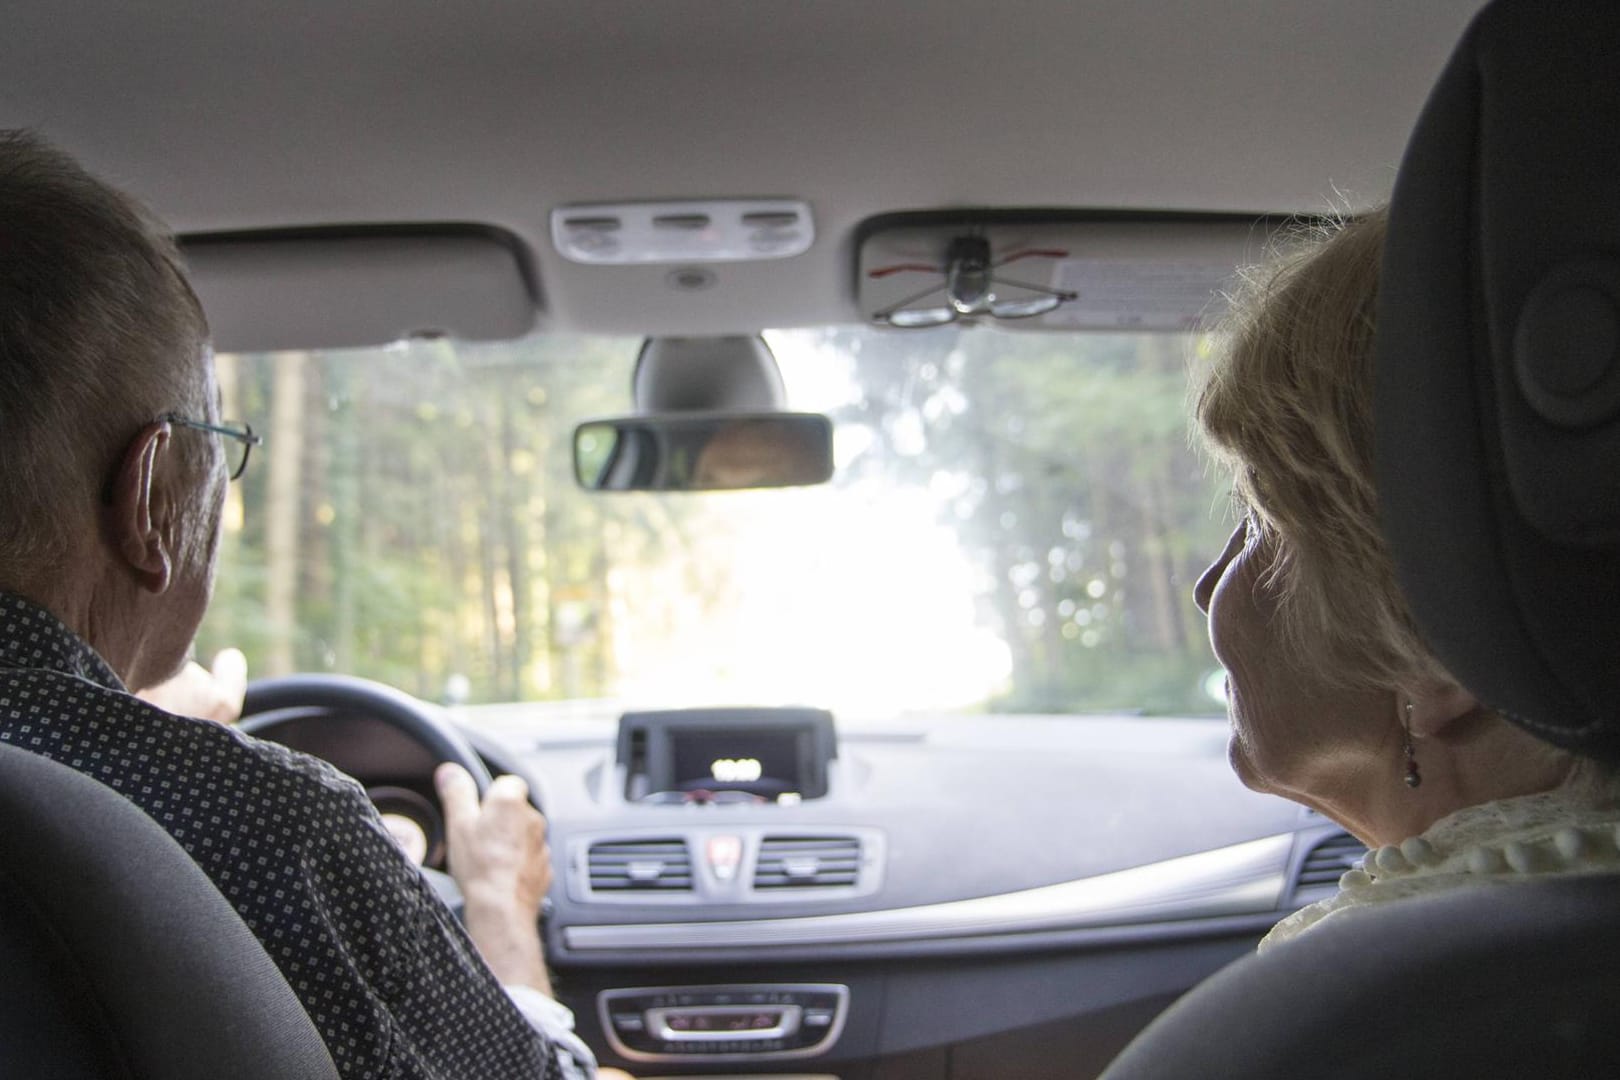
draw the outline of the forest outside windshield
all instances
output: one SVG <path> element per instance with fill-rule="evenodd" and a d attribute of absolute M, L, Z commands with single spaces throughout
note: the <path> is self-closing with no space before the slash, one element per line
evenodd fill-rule
<path fill-rule="evenodd" d="M 201 654 L 233 643 L 246 650 L 253 675 L 329 670 L 379 679 L 431 700 L 593 702 L 603 708 L 805 703 L 856 716 L 923 711 L 1212 713 L 1219 677 L 1189 590 L 1226 533 L 1224 489 L 1188 444 L 1186 369 L 1197 340 L 1173 335 L 1015 333 L 952 327 L 911 333 L 844 328 L 769 333 L 794 409 L 827 412 L 835 421 L 836 476 L 824 487 L 700 494 L 587 493 L 571 476 L 571 431 L 583 419 L 626 412 L 638 340 L 546 335 L 492 346 L 435 341 L 364 351 L 220 356 L 224 415 L 252 423 L 268 440 L 228 496 L 215 601 L 198 641 Z"/>

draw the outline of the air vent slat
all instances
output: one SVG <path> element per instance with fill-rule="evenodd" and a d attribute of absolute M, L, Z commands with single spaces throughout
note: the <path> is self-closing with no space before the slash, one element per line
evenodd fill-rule
<path fill-rule="evenodd" d="M 1343 874 L 1358 865 L 1366 852 L 1366 847 L 1347 833 L 1337 833 L 1329 836 L 1315 845 L 1303 861 L 1295 883 L 1295 890 L 1336 885 Z"/>
<path fill-rule="evenodd" d="M 605 866 L 628 865 L 643 859 L 651 858 L 655 859 L 671 857 L 668 851 L 647 851 L 630 854 L 611 853 L 604 856 L 593 854 L 593 864 Z M 675 857 L 684 857 L 682 854 Z"/>
<path fill-rule="evenodd" d="M 858 884 L 861 861 L 860 840 L 852 837 L 767 837 L 762 841 L 752 885 L 756 890 L 849 887 Z"/>
<path fill-rule="evenodd" d="M 629 872 L 601 872 L 593 870 L 591 876 L 593 881 L 621 881 L 630 883 L 653 880 L 652 873 L 640 875 Z M 679 878 L 691 879 L 690 870 L 685 867 L 672 867 L 667 866 L 657 869 L 656 880 L 661 883 L 666 883 Z"/>
<path fill-rule="evenodd" d="M 673 850 L 684 852 L 684 844 L 680 841 L 672 841 L 664 844 L 632 843 L 621 844 L 617 842 L 597 844 L 592 849 L 593 857 L 624 858 L 640 855 L 663 855 Z"/>
<path fill-rule="evenodd" d="M 640 892 L 691 891 L 693 887 L 691 860 L 684 840 L 673 839 L 606 841 L 593 844 L 588 851 L 588 872 L 591 888 L 595 891 L 636 891 Z"/>

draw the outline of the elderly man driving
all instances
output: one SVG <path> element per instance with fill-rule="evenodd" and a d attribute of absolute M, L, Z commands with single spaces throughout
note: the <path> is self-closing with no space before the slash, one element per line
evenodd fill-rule
<path fill-rule="evenodd" d="M 465 931 L 397 848 L 357 784 L 325 764 L 206 720 L 173 715 L 126 690 L 161 685 L 181 671 L 210 597 L 224 493 L 248 434 L 220 423 L 206 320 L 164 229 L 138 205 L 29 133 L 0 132 L 0 739 L 76 769 L 124 794 L 171 833 L 245 920 L 302 1001 L 343 1077 L 552 1077 L 591 1074 L 595 1062 L 572 1032 L 568 1011 L 552 1000 L 537 930 L 537 913 L 551 877 L 542 821 L 516 777 L 498 779 L 481 806 L 466 773 L 447 766 L 438 778 L 449 826 L 452 867 L 467 901 Z"/>

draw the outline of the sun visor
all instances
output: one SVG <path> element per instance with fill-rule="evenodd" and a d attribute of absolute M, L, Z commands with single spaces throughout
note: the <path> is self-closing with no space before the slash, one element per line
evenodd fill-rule
<path fill-rule="evenodd" d="M 192 283 L 205 308 L 217 350 L 247 352 L 382 345 L 413 336 L 443 336 L 476 341 L 512 339 L 530 332 L 537 317 L 537 290 L 522 243 L 501 230 L 472 226 L 454 226 L 430 230 L 382 228 L 194 235 L 180 240 Z"/>
<path fill-rule="evenodd" d="M 1237 269 L 1263 260 L 1267 241 L 1282 220 L 1255 216 L 1131 214 L 1050 215 L 1041 211 L 949 211 L 888 215 L 863 225 L 859 246 L 856 289 L 859 304 L 868 321 L 898 328 L 933 326 L 962 319 L 1010 329 L 1130 331 L 1184 331 L 1209 326 L 1222 316 Z"/>

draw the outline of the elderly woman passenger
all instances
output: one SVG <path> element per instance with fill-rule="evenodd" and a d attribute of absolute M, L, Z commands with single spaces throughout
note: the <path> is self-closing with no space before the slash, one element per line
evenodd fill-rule
<path fill-rule="evenodd" d="M 1200 388 L 1196 414 L 1206 445 L 1231 474 L 1243 521 L 1195 588 L 1216 656 L 1227 670 L 1231 765 L 1247 786 L 1305 803 L 1343 825 L 1371 848 L 1363 868 L 1345 874 L 1339 895 L 1285 918 L 1261 946 L 1288 939 L 1339 910 L 1470 883 L 1510 881 L 1534 874 L 1620 870 L 1616 828 L 1620 821 L 1620 786 L 1606 768 L 1554 748 L 1504 720 L 1450 676 L 1426 647 L 1399 588 L 1380 528 L 1373 462 L 1373 336 L 1385 216 L 1379 211 L 1344 225 L 1251 284 L 1236 306 L 1227 347 Z"/>

